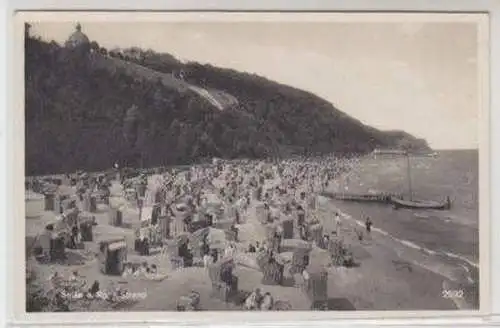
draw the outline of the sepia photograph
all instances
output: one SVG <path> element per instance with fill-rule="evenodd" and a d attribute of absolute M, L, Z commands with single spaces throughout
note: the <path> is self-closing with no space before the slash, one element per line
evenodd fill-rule
<path fill-rule="evenodd" d="M 27 15 L 23 20 L 23 57 L 15 59 L 23 62 L 24 216 L 25 312 L 96 312 L 295 311 L 478 311 L 482 306 L 483 248 L 490 240 L 482 235 L 487 193 L 484 175 L 488 152 L 488 117 L 484 102 L 484 18 L 480 15 L 390 15 L 378 20 L 377 14 L 362 15 L 292 14 L 191 15 L 189 20 L 156 14 L 154 19 L 138 19 L 133 16 L 52 13 L 48 16 Z"/>

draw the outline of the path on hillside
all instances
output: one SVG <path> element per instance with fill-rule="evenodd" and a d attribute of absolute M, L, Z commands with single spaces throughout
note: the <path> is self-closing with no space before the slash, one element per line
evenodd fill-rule
<path fill-rule="evenodd" d="M 127 74 L 133 77 L 139 76 L 148 80 L 161 81 L 164 86 L 182 93 L 186 92 L 190 90 L 206 100 L 216 108 L 219 110 L 225 110 L 225 109 L 238 104 L 237 98 L 224 91 L 218 90 L 210 90 L 194 85 L 175 77 L 171 74 L 167 73 L 163 73 L 135 63 L 115 58 L 106 57 L 100 54 L 91 54 L 93 63 L 98 67 L 115 70 L 118 68 L 124 69 Z"/>

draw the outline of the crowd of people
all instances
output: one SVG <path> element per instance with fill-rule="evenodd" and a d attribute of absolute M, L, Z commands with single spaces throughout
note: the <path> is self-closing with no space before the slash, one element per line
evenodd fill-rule
<path fill-rule="evenodd" d="M 146 174 L 140 174 L 132 179 L 122 179 L 123 190 L 130 190 L 135 183 L 137 206 L 141 207 L 147 204 L 161 204 L 158 212 L 151 220 L 152 227 L 160 225 L 156 217 L 161 215 L 170 217 L 171 227 L 169 232 L 173 235 L 194 231 L 209 226 L 223 226 L 222 221 L 229 221 L 228 226 L 223 227 L 231 234 L 231 241 L 238 242 L 240 237 L 238 225 L 242 223 L 250 207 L 260 208 L 256 214 L 264 224 L 271 223 L 282 220 L 291 220 L 299 238 L 310 241 L 313 237 L 312 225 L 321 223 L 316 212 L 318 197 L 340 173 L 350 170 L 358 163 L 356 158 L 345 158 L 327 157 L 308 159 L 293 159 L 278 161 L 228 161 L 216 160 L 210 165 L 195 165 L 183 170 L 170 169 L 165 171 L 152 183 Z M 332 234 L 339 235 L 341 224 L 339 213 L 332 213 L 330 226 L 334 227 Z M 252 241 L 248 247 L 250 252 L 262 247 L 268 247 L 269 239 Z M 275 238 L 279 240 L 293 232 L 284 231 L 284 225 L 276 225 Z M 207 245 L 209 241 L 205 237 L 201 246 L 203 250 L 202 257 L 214 255 Z M 324 234 L 321 238 L 325 248 L 330 238 L 330 234 Z M 367 217 L 366 232 L 371 232 L 372 221 Z M 183 219 L 179 223 L 179 215 Z"/>
<path fill-rule="evenodd" d="M 279 256 L 281 243 L 284 238 L 301 239 L 305 241 L 316 241 L 318 246 L 327 250 L 331 236 L 339 236 L 342 224 L 339 213 L 331 213 L 328 217 L 318 216 L 318 197 L 340 173 L 350 170 L 356 163 L 356 159 L 323 158 L 325 159 L 295 159 L 279 161 L 228 161 L 216 160 L 210 165 L 193 166 L 184 170 L 167 170 L 156 176 L 157 182 L 153 183 L 145 174 L 134 178 L 141 186 L 137 195 L 140 207 L 148 203 L 162 203 L 161 213 L 171 217 L 170 221 L 177 221 L 180 213 L 182 218 L 181 227 L 171 228 L 171 234 L 193 232 L 193 225 L 201 229 L 211 226 L 225 229 L 232 236 L 223 248 L 213 246 L 209 234 L 203 236 L 199 244 L 183 243 L 178 253 L 192 263 L 193 254 L 198 254 L 205 268 L 223 259 L 233 257 L 236 252 L 266 254 L 267 266 L 275 263 Z M 260 224 L 275 228 L 272 233 L 265 236 L 241 236 L 239 229 L 251 217 L 258 220 Z M 261 295 L 255 290 L 244 306 L 254 309 L 268 309 L 272 299 L 270 295 Z M 314 235 L 314 226 L 323 224 L 325 219 L 330 221 L 331 231 L 321 230 L 323 234 L 318 239 Z M 341 253 L 345 266 L 352 262 L 343 248 Z M 292 221 L 293 231 L 288 231 L 283 221 Z M 366 227 L 367 234 L 371 231 L 372 222 L 367 218 Z M 241 237 L 247 245 L 238 247 Z M 307 272 L 301 272 L 305 280 L 308 276 Z M 206 225 L 197 225 L 202 220 Z M 262 305 L 260 300 L 266 300 Z M 152 184 L 157 186 L 151 189 Z"/>
<path fill-rule="evenodd" d="M 163 212 L 173 216 L 178 208 L 172 209 L 175 204 L 183 203 L 181 210 L 186 212 L 183 220 L 184 226 L 182 230 L 186 232 L 194 221 L 204 220 L 213 222 L 217 214 L 209 210 L 217 204 L 222 204 L 225 217 L 230 217 L 235 225 L 242 223 L 242 215 L 249 207 L 257 202 L 262 204 L 267 214 L 267 220 L 271 221 L 282 216 L 296 216 L 298 226 L 303 227 L 306 220 L 306 212 L 313 213 L 318 195 L 327 188 L 331 180 L 341 172 L 347 170 L 353 165 L 354 161 L 334 158 L 328 158 L 321 160 L 284 160 L 279 162 L 249 161 L 244 162 L 216 161 L 213 165 L 193 166 L 187 170 L 170 170 L 163 173 L 153 196 L 147 194 L 147 175 L 141 175 L 135 180 L 141 187 L 137 188 L 139 202 L 148 202 L 148 198 L 156 198 L 152 202 L 160 202 L 165 205 Z M 301 233 L 302 237 L 306 238 L 306 231 L 302 228 Z M 231 227 L 237 239 L 237 232 L 234 226 Z M 128 187 L 129 181 L 124 181 L 124 188 Z"/>
<path fill-rule="evenodd" d="M 152 204 L 159 205 L 159 212 L 154 212 L 148 224 L 159 229 L 160 224 L 158 217 L 170 217 L 169 238 L 184 234 L 192 234 L 210 226 L 226 231 L 227 240 L 223 247 L 215 246 L 210 234 L 203 234 L 196 245 L 187 240 L 178 244 L 177 255 L 184 258 L 184 264 L 193 263 L 194 254 L 201 259 L 203 266 L 207 267 L 224 259 L 231 258 L 239 251 L 267 255 L 267 266 L 276 263 L 282 239 L 301 239 L 305 241 L 314 241 L 324 249 L 328 247 L 331 236 L 340 235 L 341 221 L 338 213 L 332 213 L 330 217 L 320 219 L 317 212 L 319 195 L 324 192 L 338 175 L 353 168 L 356 164 L 356 159 L 326 157 L 328 158 L 294 159 L 275 161 L 230 161 L 216 160 L 210 165 L 194 165 L 186 169 L 166 169 L 153 176 L 143 173 L 126 175 L 117 166 L 114 173 L 122 173 L 119 178 L 125 194 L 133 188 L 137 207 L 142 208 Z M 100 194 L 109 205 L 111 180 L 103 175 L 91 176 L 80 172 L 72 183 L 77 188 L 76 198 L 66 208 L 78 208 L 75 202 L 84 202 L 89 194 Z M 275 299 L 270 293 L 263 293 L 256 288 L 245 301 L 243 308 L 250 310 L 271 310 Z M 134 277 L 142 275 L 157 275 L 157 266 L 125 264 L 123 277 Z M 273 228 L 270 233 L 264 236 L 259 235 L 245 236 L 239 228 L 251 219 L 264 226 Z M 69 230 L 70 234 L 66 246 L 76 249 L 82 240 L 82 227 L 77 220 L 73 221 L 66 218 L 65 222 L 73 222 Z M 319 236 L 314 236 L 314 226 L 324 224 L 323 219 L 331 220 L 332 230 Z M 84 294 L 96 295 L 99 285 L 97 281 Z M 151 238 L 141 234 L 138 239 L 148 245 Z M 371 231 L 373 223 L 367 218 L 366 227 L 367 234 Z M 49 225 L 46 229 L 50 235 L 55 228 Z M 292 221 L 293 232 L 284 222 Z M 234 279 L 229 275 L 226 282 L 231 284 Z M 61 216 L 68 216 L 70 212 L 61 211 Z M 141 255 L 149 255 L 149 251 L 142 251 Z M 191 297 L 197 303 L 200 297 Z M 243 238 L 247 245 L 240 245 Z M 302 275 L 307 279 L 307 271 Z M 181 306 L 184 310 L 190 306 Z"/>

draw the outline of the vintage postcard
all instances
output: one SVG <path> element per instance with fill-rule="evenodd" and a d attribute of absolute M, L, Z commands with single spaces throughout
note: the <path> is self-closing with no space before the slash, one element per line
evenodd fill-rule
<path fill-rule="evenodd" d="M 96 318 L 142 319 L 221 316 L 227 318 L 330 318 L 345 311 L 375 315 L 439 311 L 450 316 L 482 312 L 488 305 L 489 186 L 488 179 L 488 16 L 477 14 L 189 13 L 39 13 L 19 13 L 16 19 L 16 67 L 20 81 L 17 120 L 25 133 L 18 138 L 25 141 L 18 162 L 20 175 L 16 195 L 25 195 L 15 234 L 21 248 L 24 239 L 25 259 L 18 255 L 15 278 L 26 293 L 17 292 L 14 299 L 21 319 L 59 320 L 56 312 L 74 312 L 74 320 L 88 320 L 88 311 Z"/>

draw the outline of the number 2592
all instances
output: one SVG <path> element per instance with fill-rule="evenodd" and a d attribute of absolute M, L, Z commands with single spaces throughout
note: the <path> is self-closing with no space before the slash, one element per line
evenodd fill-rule
<path fill-rule="evenodd" d="M 442 293 L 442 297 L 448 299 L 452 299 L 463 298 L 464 296 L 464 291 L 462 290 L 443 290 Z"/>

